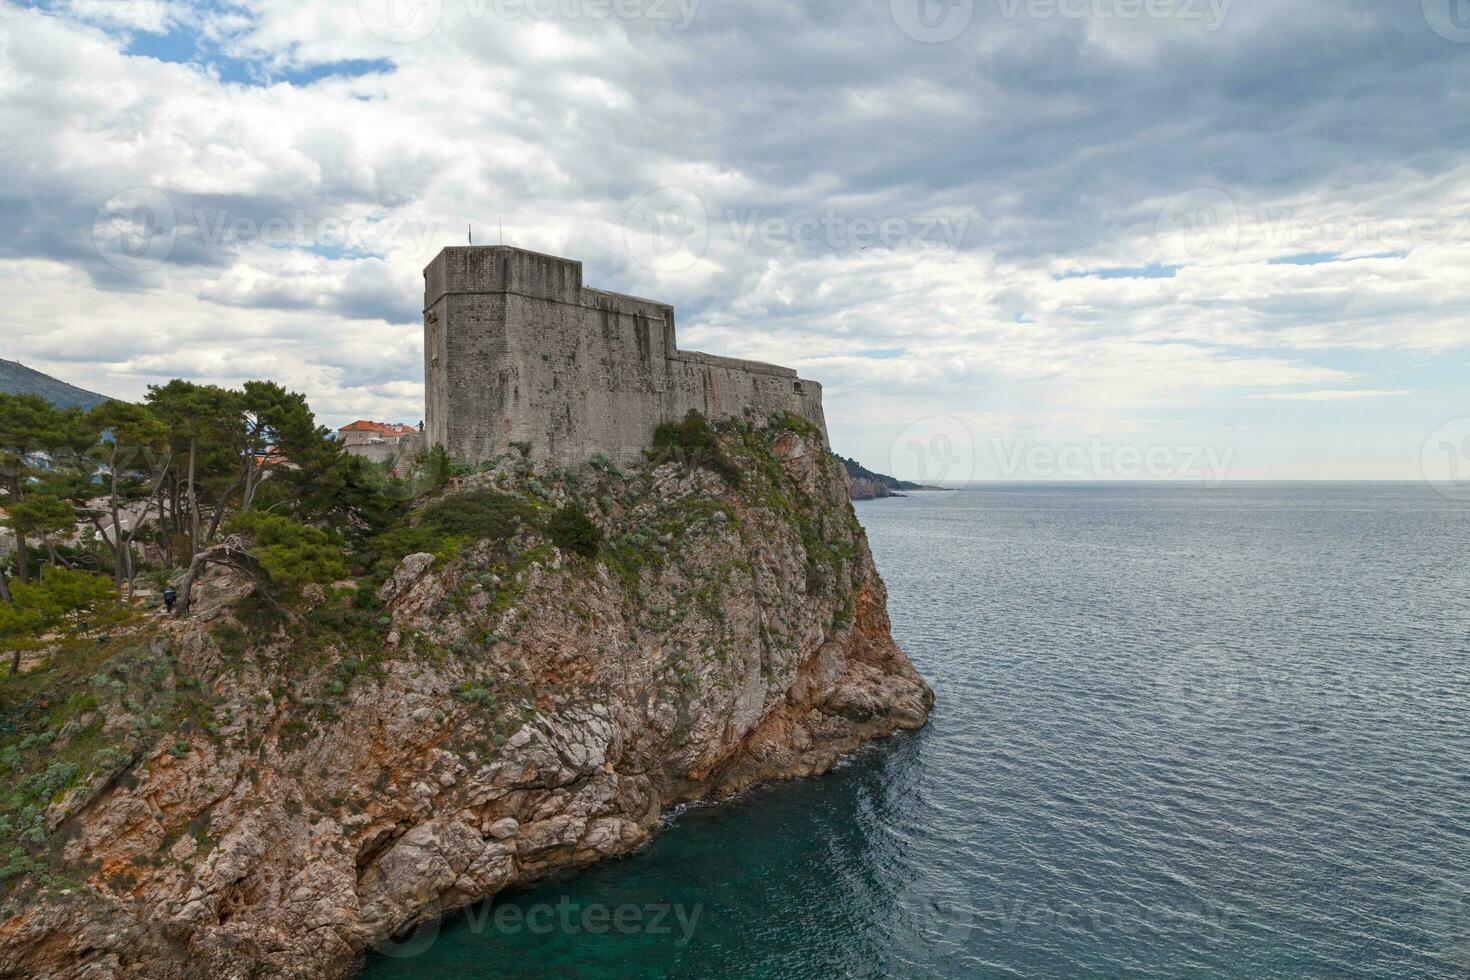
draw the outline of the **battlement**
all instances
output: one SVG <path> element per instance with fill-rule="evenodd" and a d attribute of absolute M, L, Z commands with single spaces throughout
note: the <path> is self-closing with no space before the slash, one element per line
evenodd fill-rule
<path fill-rule="evenodd" d="M 443 444 L 455 462 L 480 462 L 507 451 L 513 443 L 528 443 L 535 458 L 575 466 L 597 452 L 626 463 L 635 460 L 650 444 L 657 424 L 680 419 L 692 408 L 713 419 L 745 415 L 760 420 L 781 409 L 809 418 L 825 433 L 820 384 L 800 379 L 791 368 L 677 349 L 672 305 L 583 286 L 581 262 L 506 246 L 466 246 L 443 249 L 424 271 L 426 418 L 428 442 Z"/>

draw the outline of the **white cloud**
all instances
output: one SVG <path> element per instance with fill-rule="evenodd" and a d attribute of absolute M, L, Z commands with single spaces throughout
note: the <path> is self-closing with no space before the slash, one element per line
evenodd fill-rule
<path fill-rule="evenodd" d="M 1470 146 L 1453 126 L 1470 67 L 1410 13 L 1362 1 L 1330 13 L 1280 1 L 1232 8 L 1217 32 L 1184 23 L 1008 22 L 982 4 L 968 33 L 950 44 L 918 45 L 890 23 L 887 3 L 700 5 L 687 31 L 648 21 L 476 17 L 492 5 L 446 0 L 434 31 L 416 43 L 395 43 L 369 30 L 356 5 L 267 0 L 246 7 L 74 1 L 80 16 L 0 17 L 0 127 L 21 137 L 0 146 L 0 352 L 89 387 L 131 397 L 174 371 L 222 381 L 260 371 L 305 391 L 328 422 L 364 414 L 415 421 L 420 417 L 419 272 L 440 246 L 462 242 L 465 232 L 583 259 L 589 284 L 675 302 L 685 345 L 796 365 L 826 384 L 838 447 L 882 457 L 896 420 L 946 412 L 986 431 L 1129 432 L 1290 425 L 1292 401 L 1386 397 L 1413 414 L 1430 384 L 1379 372 L 1393 358 L 1430 375 L 1436 359 L 1470 347 Z M 139 272 L 104 262 L 91 238 L 99 208 L 129 187 L 162 192 L 175 216 L 168 262 Z M 701 246 L 682 269 L 647 269 L 628 248 L 628 208 L 662 187 L 688 188 L 702 202 Z M 223 61 L 195 66 L 124 54 L 130 37 L 180 26 Z M 912 230 L 897 242 L 861 249 L 853 231 L 891 219 Z M 964 223 L 958 246 L 914 229 L 935 216 Z M 1212 202 L 1213 211 L 1182 207 L 1184 239 L 1158 233 L 1178 201 Z M 792 230 L 831 218 L 840 232 L 804 243 Z M 308 82 L 311 72 L 350 58 L 369 66 Z M 1261 399 L 1280 403 L 1268 423 L 1246 410 Z M 765 220 L 786 232 L 769 239 L 745 233 Z"/>

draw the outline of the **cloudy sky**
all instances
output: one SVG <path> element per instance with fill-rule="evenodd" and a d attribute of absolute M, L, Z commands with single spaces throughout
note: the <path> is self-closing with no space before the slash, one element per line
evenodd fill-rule
<path fill-rule="evenodd" d="M 268 376 L 307 393 L 322 420 L 422 418 L 421 269 L 442 245 L 499 241 L 582 259 L 588 284 L 676 304 L 682 347 L 786 363 L 824 384 L 834 447 L 876 468 L 933 478 L 1171 477 L 1419 479 L 1423 469 L 1470 459 L 1470 0 L 491 0 L 268 0 L 187 4 L 161 0 L 0 1 L 0 354 L 82 386 L 128 398 L 174 376 L 221 383 Z"/>

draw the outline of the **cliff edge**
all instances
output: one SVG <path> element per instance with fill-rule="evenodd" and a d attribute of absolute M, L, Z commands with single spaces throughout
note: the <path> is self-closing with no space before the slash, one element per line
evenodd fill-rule
<path fill-rule="evenodd" d="M 706 443 L 676 447 L 627 472 L 605 461 L 574 472 L 540 468 L 511 453 L 429 502 L 383 557 L 381 579 L 336 583 L 284 604 L 223 568 L 206 579 L 189 620 L 141 623 L 56 656 L 7 697 L 3 758 L 17 815 L 0 932 L 0 974 L 54 977 L 335 977 L 350 974 L 365 949 L 417 922 L 536 878 L 639 848 L 672 804 L 723 797 L 759 781 L 817 775 L 864 741 L 923 726 L 934 695 L 890 637 L 885 591 L 847 497 L 847 475 L 806 420 L 787 416 L 761 428 L 731 421 Z M 587 520 L 556 522 L 574 509 Z"/>

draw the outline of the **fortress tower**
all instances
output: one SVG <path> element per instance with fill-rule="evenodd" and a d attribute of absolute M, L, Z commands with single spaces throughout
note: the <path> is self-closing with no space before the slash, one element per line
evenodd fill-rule
<path fill-rule="evenodd" d="M 712 419 L 744 415 L 758 421 L 781 409 L 807 417 L 826 433 L 819 384 L 798 378 L 793 369 L 677 349 L 673 307 L 662 303 L 583 287 L 581 262 L 504 246 L 471 246 L 444 248 L 425 270 L 425 359 L 427 443 L 444 445 L 454 462 L 478 463 L 509 450 L 513 442 L 529 443 L 534 458 L 573 466 L 600 452 L 621 463 L 638 460 L 660 422 L 679 420 L 694 408 Z"/>

